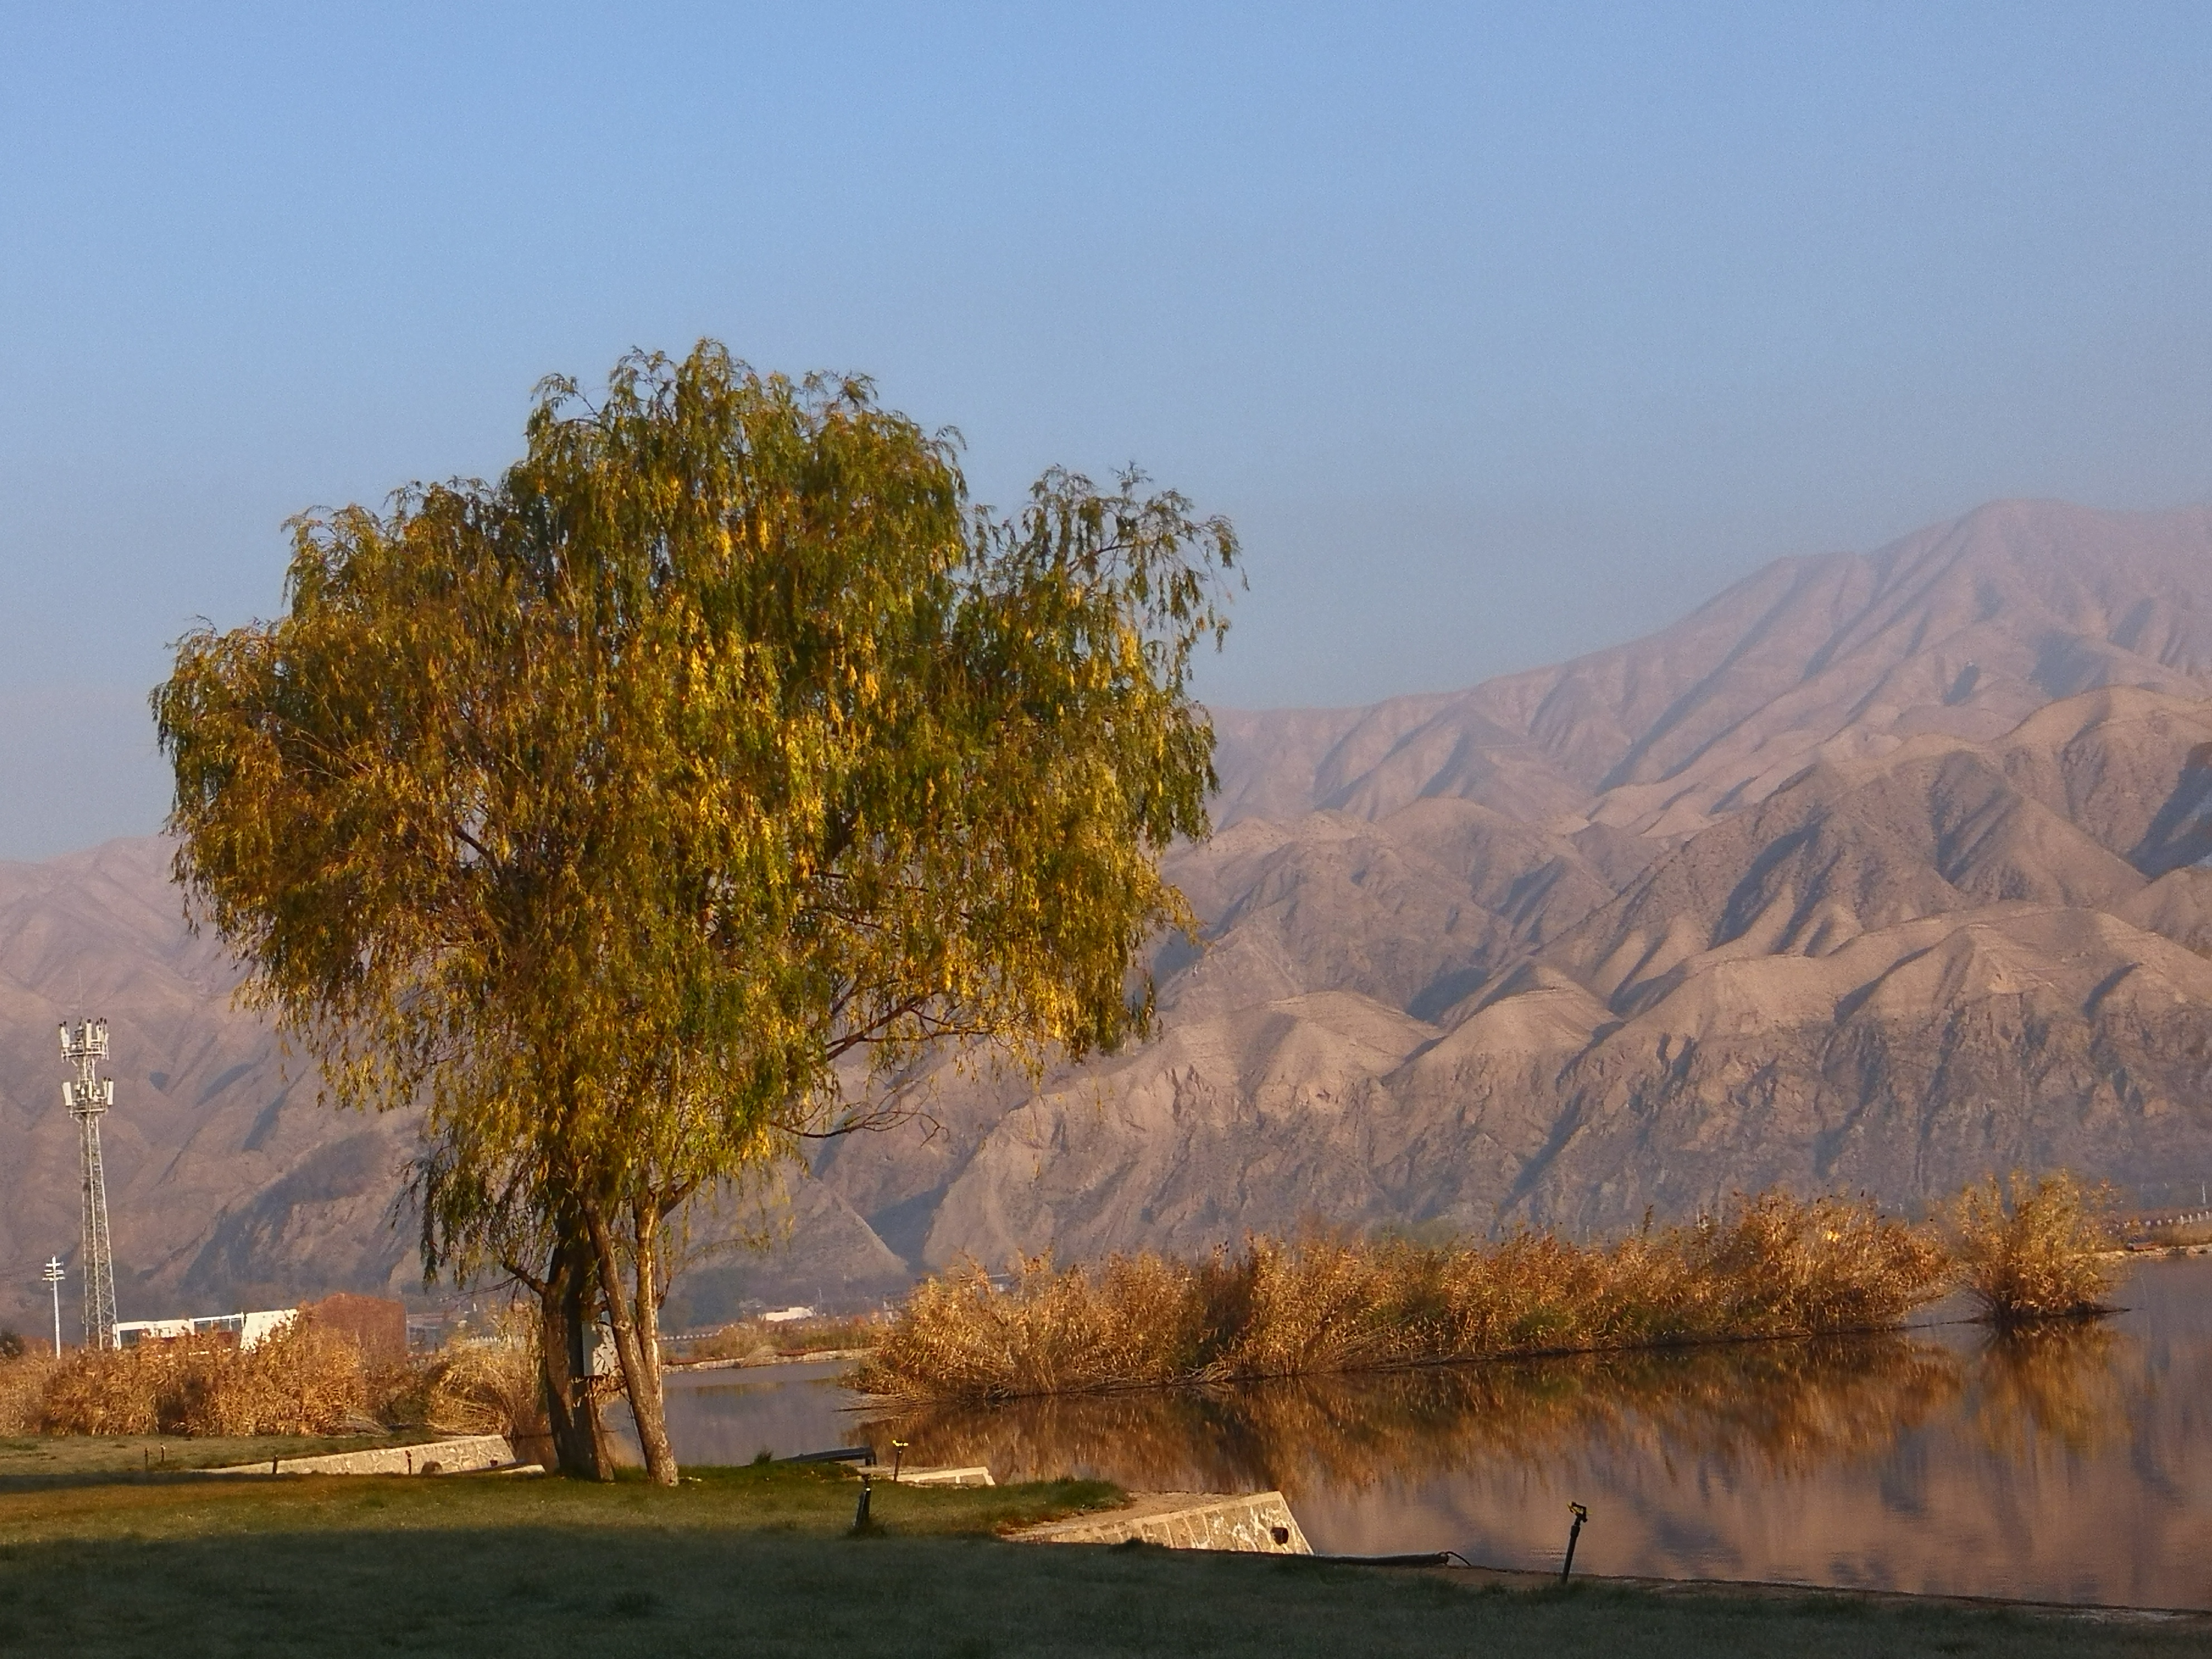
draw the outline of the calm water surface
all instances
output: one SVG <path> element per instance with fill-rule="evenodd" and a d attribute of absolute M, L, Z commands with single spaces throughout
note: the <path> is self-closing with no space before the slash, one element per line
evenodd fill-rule
<path fill-rule="evenodd" d="M 988 1463 L 1000 1480 L 1077 1474 L 1146 1489 L 1285 1490 L 1316 1550 L 1360 1554 L 1452 1549 L 1488 1565 L 1557 1568 L 1571 1499 L 1590 1507 L 1577 1564 L 1597 1573 L 1751 1579 L 2125 1605 L 2212 1608 L 2212 1258 L 2146 1262 L 2120 1291 L 2129 1311 L 2109 1322 L 2000 1342 L 1973 1325 L 1936 1325 L 1893 1338 L 1736 1346 L 1663 1354 L 1445 1368 L 1369 1378 L 1123 1395 L 868 1418 L 826 1365 L 672 1376 L 671 1425 L 679 1457 L 718 1463 L 871 1441 L 910 1440 L 909 1462 Z"/>

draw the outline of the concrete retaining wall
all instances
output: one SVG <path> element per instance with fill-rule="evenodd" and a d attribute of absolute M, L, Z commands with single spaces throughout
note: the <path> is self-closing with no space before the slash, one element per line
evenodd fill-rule
<path fill-rule="evenodd" d="M 320 1455 L 273 1459 L 267 1462 L 208 1471 L 223 1474 L 404 1474 L 459 1473 L 501 1468 L 516 1461 L 507 1440 L 500 1435 L 487 1435 L 457 1437 L 405 1446 L 373 1449 Z"/>
<path fill-rule="evenodd" d="M 1031 1528 L 1012 1534 L 1018 1540 L 1052 1543 L 1112 1544 L 1134 1540 L 1168 1547 L 1310 1555 L 1311 1549 L 1282 1493 L 1272 1491 L 1243 1496 L 1196 1493 L 1136 1494 L 1125 1508 Z"/>

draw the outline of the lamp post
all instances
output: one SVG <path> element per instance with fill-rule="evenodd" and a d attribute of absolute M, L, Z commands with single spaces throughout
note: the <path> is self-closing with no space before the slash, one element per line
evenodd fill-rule
<path fill-rule="evenodd" d="M 53 1300 L 54 1352 L 58 1360 L 61 1352 L 61 1327 L 58 1298 L 59 1286 L 64 1276 L 63 1264 L 56 1255 L 49 1259 L 43 1270 L 43 1278 L 51 1286 Z"/>

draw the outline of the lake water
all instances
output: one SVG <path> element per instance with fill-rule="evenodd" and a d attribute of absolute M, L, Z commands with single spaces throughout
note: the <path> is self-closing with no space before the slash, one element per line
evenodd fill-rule
<path fill-rule="evenodd" d="M 1557 1569 L 1572 1500 L 1589 1507 L 1577 1568 L 1602 1574 L 1760 1580 L 2117 1605 L 2212 1608 L 2212 1258 L 2146 1261 L 2120 1291 L 2127 1311 L 2108 1321 L 2000 1341 L 1972 1324 L 1935 1323 L 1895 1336 L 1433 1369 L 1369 1377 L 1105 1396 L 868 1417 L 828 1364 L 672 1376 L 670 1416 L 678 1457 L 716 1464 L 856 1443 L 909 1440 L 914 1463 L 988 1463 L 1000 1481 L 1080 1474 L 1147 1490 L 1284 1490 L 1317 1551 L 1387 1554 L 1451 1549 L 1483 1565 Z"/>

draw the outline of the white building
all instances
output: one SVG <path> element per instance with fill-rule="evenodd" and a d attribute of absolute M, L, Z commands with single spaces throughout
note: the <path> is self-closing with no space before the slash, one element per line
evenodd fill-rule
<path fill-rule="evenodd" d="M 228 1334 L 234 1335 L 240 1348 L 251 1348 L 272 1334 L 290 1325 L 298 1316 L 298 1308 L 175 1319 L 118 1322 L 113 1329 L 118 1348 L 131 1348 L 147 1340 L 167 1341 L 191 1336 Z"/>

